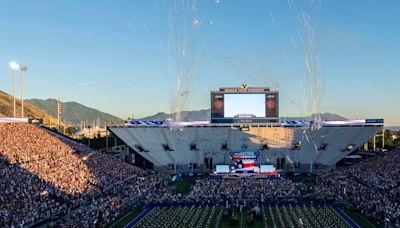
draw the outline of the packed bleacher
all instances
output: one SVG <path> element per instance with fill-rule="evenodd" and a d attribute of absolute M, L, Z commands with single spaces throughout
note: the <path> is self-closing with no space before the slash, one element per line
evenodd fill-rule
<path fill-rule="evenodd" d="M 243 201 L 248 200 L 252 201 L 277 200 L 284 201 L 286 200 L 291 201 L 295 198 L 300 196 L 300 190 L 304 188 L 303 184 L 294 182 L 288 179 L 272 179 L 264 178 L 260 179 L 254 178 L 224 178 L 214 179 L 206 179 L 198 180 L 193 188 L 192 192 L 189 193 L 187 197 L 194 201 L 200 201 L 207 200 L 213 202 L 223 201 L 221 202 L 229 201 L 233 202 L 238 200 Z"/>
<path fill-rule="evenodd" d="M 143 176 L 143 171 L 119 160 L 112 156 L 97 152 L 79 143 L 42 128 L 28 124 L 1 123 L 0 128 L 0 173 L 2 177 L 0 181 L 0 227 L 27 226 L 41 222 L 55 220 L 54 224 L 63 224 L 71 226 L 87 226 L 91 224 L 107 224 L 117 217 L 121 211 L 133 206 L 133 202 L 139 197 L 138 192 L 144 192 L 153 187 L 165 177 L 161 176 Z"/>
<path fill-rule="evenodd" d="M 364 214 L 383 225 L 400 227 L 400 193 L 399 189 L 400 185 L 400 151 L 396 150 L 387 152 L 384 156 L 379 156 L 363 160 L 355 164 L 337 169 L 326 175 L 322 176 L 317 179 L 315 189 L 308 196 L 312 198 L 340 200 L 345 199 L 350 201 Z"/>
<path fill-rule="evenodd" d="M 0 129 L 0 221 L 0 227 L 21 227 L 44 223 L 51 227 L 55 226 L 80 227 L 103 226 L 113 221 L 124 212 L 137 207 L 141 201 L 146 203 L 187 202 L 203 203 L 208 212 L 205 214 L 196 208 L 181 208 L 177 216 L 189 214 L 206 226 L 213 224 L 221 218 L 220 211 L 210 205 L 223 205 L 228 204 L 232 206 L 268 205 L 272 202 L 286 202 L 301 205 L 306 201 L 329 202 L 347 200 L 365 215 L 381 225 L 396 227 L 400 227 L 400 177 L 399 172 L 400 150 L 390 151 L 376 157 L 364 159 L 357 163 L 319 174 L 312 186 L 287 179 L 271 178 L 198 178 L 188 195 L 175 194 L 174 186 L 166 183 L 168 174 L 149 175 L 144 171 L 112 156 L 95 151 L 73 140 L 43 128 L 28 124 L 1 123 Z M 340 226 L 341 222 L 330 216 L 331 212 L 324 207 L 319 208 L 295 206 L 286 208 L 280 208 L 262 207 L 264 214 L 274 213 L 265 217 L 268 223 L 279 224 L 289 219 L 292 223 L 317 224 L 312 215 L 319 216 Z M 144 227 L 151 227 L 154 221 L 150 219 L 143 223 Z M 188 222 L 186 218 L 182 218 L 184 223 Z M 164 209 L 158 209 L 165 215 Z M 285 222 L 286 227 L 292 226 Z M 318 223 L 322 228 L 324 223 Z M 301 217 L 302 221 L 297 220 Z"/>

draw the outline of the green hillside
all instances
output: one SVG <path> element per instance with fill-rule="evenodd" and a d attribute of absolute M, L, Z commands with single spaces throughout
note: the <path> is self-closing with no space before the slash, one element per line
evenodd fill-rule
<path fill-rule="evenodd" d="M 121 123 L 124 121 L 117 117 L 107 113 L 102 112 L 96 109 L 85 106 L 76 102 L 61 102 L 62 106 L 63 114 L 63 118 L 69 123 L 73 125 L 80 125 L 80 121 L 89 121 L 90 124 L 94 119 L 95 121 L 99 118 L 101 125 L 106 121 L 116 123 Z M 49 113 L 54 116 L 57 116 L 57 99 L 49 99 L 45 100 L 41 99 L 29 99 L 25 101 Z"/>

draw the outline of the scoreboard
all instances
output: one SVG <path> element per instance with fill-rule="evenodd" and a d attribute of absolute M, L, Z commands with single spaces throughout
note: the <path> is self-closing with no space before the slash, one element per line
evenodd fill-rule
<path fill-rule="evenodd" d="M 211 123 L 218 123 L 222 124 L 227 123 L 275 123 L 279 122 L 279 95 L 278 91 L 272 91 L 267 87 L 249 87 L 246 85 L 236 88 L 220 88 L 219 91 L 211 91 Z"/>

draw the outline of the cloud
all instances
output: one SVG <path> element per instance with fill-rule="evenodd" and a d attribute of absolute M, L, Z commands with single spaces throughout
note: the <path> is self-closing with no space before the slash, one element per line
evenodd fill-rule
<path fill-rule="evenodd" d="M 127 22 L 130 29 L 130 30 L 134 31 L 134 27 L 132 23 L 128 21 L 129 22 Z"/>
<path fill-rule="evenodd" d="M 83 82 L 75 86 L 78 87 L 83 87 L 96 85 L 96 83 L 94 82 Z"/>
<path fill-rule="evenodd" d="M 276 25 L 275 19 L 271 11 L 269 11 L 269 14 L 273 25 Z"/>

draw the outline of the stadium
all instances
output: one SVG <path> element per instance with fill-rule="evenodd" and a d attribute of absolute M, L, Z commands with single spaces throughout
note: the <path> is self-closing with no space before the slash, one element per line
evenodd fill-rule
<path fill-rule="evenodd" d="M 219 106 L 221 110 L 214 110 L 210 121 L 182 122 L 167 120 L 142 121 L 129 119 L 122 126 L 108 126 L 108 131 L 122 142 L 124 150 L 117 155 L 113 149 L 97 151 L 30 118 L 0 118 L 0 144 L 2 181 L 0 225 L 4 227 L 24 226 L 47 227 L 91 227 L 251 227 L 369 227 L 398 225 L 398 177 L 397 166 L 400 158 L 398 150 L 390 151 L 347 165 L 339 165 L 348 155 L 360 150 L 383 129 L 383 119 L 337 121 L 333 120 L 313 120 L 305 121 L 293 120 L 279 121 L 278 105 L 271 105 L 270 98 L 273 93 L 273 104 L 279 104 L 278 92 L 263 87 L 257 88 L 242 86 L 237 88 L 222 88 L 218 91 L 211 92 L 211 107 Z M 230 106 L 243 100 L 242 95 L 245 103 L 252 103 L 255 96 L 258 101 L 247 110 Z M 230 109 L 236 109 L 236 113 L 224 115 Z M 216 105 L 216 97 L 224 102 Z M 228 101 L 233 96 L 236 102 Z"/>
<path fill-rule="evenodd" d="M 355 4 L 344 1 L 305 0 L 271 1 L 176 0 L 162 1 L 40 1 L 0 1 L 0 25 L 2 32 L 0 45 L 0 228 L 159 228 L 301 228 L 305 227 L 400 228 L 400 109 L 397 105 L 399 100 L 400 4 L 395 1 L 360 1 Z"/>
<path fill-rule="evenodd" d="M 314 167 L 331 167 L 354 151 L 363 146 L 383 129 L 383 119 L 352 120 L 342 121 L 329 120 L 317 121 L 305 121 L 287 120 L 279 123 L 279 108 L 278 91 L 270 91 L 269 87 L 262 88 L 244 86 L 236 88 L 222 88 L 218 91 L 211 92 L 211 107 L 220 106 L 218 110 L 213 107 L 211 122 L 177 122 L 161 120 L 147 121 L 126 121 L 125 126 L 109 126 L 109 130 L 129 147 L 130 153 L 137 157 L 141 157 L 137 165 L 142 166 L 144 162 L 147 166 L 156 170 L 168 169 L 168 167 L 174 167 L 180 169 L 190 166 L 188 171 L 192 171 L 192 165 L 199 169 L 209 169 L 224 168 L 220 165 L 231 165 L 238 159 L 233 159 L 234 154 L 246 153 L 252 155 L 252 159 L 243 159 L 247 161 L 251 160 L 254 166 L 267 165 L 274 165 L 276 169 L 283 170 L 309 172 Z M 250 113 L 250 116 L 241 116 L 237 113 Z M 246 109 L 245 104 L 251 104 Z M 255 117 L 256 111 L 259 117 Z"/>

